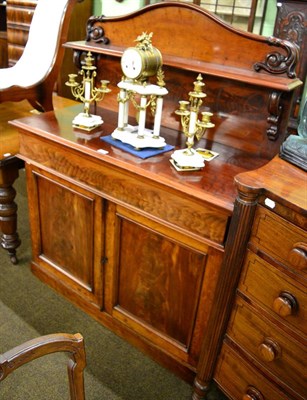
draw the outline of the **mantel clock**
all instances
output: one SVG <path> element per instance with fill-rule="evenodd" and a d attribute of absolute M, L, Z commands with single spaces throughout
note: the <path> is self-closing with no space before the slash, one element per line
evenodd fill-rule
<path fill-rule="evenodd" d="M 159 50 L 153 46 L 151 42 L 152 34 L 144 33 L 136 38 L 137 46 L 127 48 L 123 53 L 121 60 L 121 67 L 123 74 L 123 78 L 118 84 L 120 91 L 118 98 L 119 107 L 118 118 L 118 128 L 113 132 L 112 137 L 121 141 L 129 144 L 136 148 L 163 148 L 166 144 L 164 139 L 160 135 L 160 129 L 162 116 L 163 102 L 163 98 L 168 92 L 165 87 L 164 76 L 162 69 L 162 56 Z M 138 126 L 132 126 L 128 124 L 129 108 L 131 102 L 138 114 Z M 146 113 L 149 108 L 154 116 L 154 124 L 153 129 L 146 129 Z M 149 77 L 157 76 L 157 84 L 153 84 L 149 82 Z"/>

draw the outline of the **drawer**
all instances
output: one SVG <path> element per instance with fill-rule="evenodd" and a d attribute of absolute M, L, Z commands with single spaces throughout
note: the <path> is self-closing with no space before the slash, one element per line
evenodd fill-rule
<path fill-rule="evenodd" d="M 35 9 L 35 5 L 28 5 L 30 6 L 15 5 L 17 6 L 8 5 L 6 10 L 7 12 L 7 27 L 10 29 L 23 28 L 27 28 L 28 31 L 32 20 Z"/>
<path fill-rule="evenodd" d="M 276 215 L 272 212 L 258 205 L 252 231 L 250 242 L 260 250 L 266 253 L 271 257 L 302 274 L 306 279 L 307 265 L 307 235 L 306 231 L 292 224 L 286 220 Z"/>
<path fill-rule="evenodd" d="M 234 342 L 253 357 L 264 370 L 268 370 L 278 382 L 279 379 L 281 384 L 289 385 L 297 394 L 307 393 L 307 382 L 304 376 L 306 369 L 306 344 L 300 343 L 295 340 L 274 325 L 268 320 L 256 312 L 256 310 L 241 299 L 238 296 L 228 328 L 227 334 Z"/>
<path fill-rule="evenodd" d="M 277 318 L 281 319 L 283 322 L 307 335 L 307 296 L 305 287 L 280 271 L 253 253 L 248 251 L 244 265 L 239 285 L 239 290 L 251 299 L 259 303 L 263 306 Z"/>
<path fill-rule="evenodd" d="M 257 370 L 244 359 L 239 356 L 230 346 L 224 343 L 222 349 L 221 354 L 219 355 L 217 367 L 215 371 L 214 378 L 216 382 L 222 389 L 229 398 L 237 400 L 249 399 L 260 400 L 289 400 L 289 396 L 279 390 L 272 384 Z"/>
<path fill-rule="evenodd" d="M 16 29 L 9 29 L 7 32 L 7 36 L 8 44 L 10 48 L 14 48 L 15 46 L 19 46 L 23 52 L 23 50 L 28 40 L 28 36 L 29 32 L 28 29 L 22 28 L 24 29 L 19 28 L 18 30 Z"/>

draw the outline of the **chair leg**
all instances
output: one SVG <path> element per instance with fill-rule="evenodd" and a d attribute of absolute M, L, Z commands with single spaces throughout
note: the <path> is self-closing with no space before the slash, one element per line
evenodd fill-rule
<path fill-rule="evenodd" d="M 16 192 L 12 185 L 19 175 L 19 165 L 20 161 L 14 157 L 14 158 L 0 162 L 0 235 L 1 233 L 0 242 L 3 249 L 7 250 L 11 261 L 13 264 L 17 264 L 18 260 L 16 254 L 16 250 L 19 246 L 21 242 L 17 230 L 17 206 L 14 200 L 16 195 Z"/>

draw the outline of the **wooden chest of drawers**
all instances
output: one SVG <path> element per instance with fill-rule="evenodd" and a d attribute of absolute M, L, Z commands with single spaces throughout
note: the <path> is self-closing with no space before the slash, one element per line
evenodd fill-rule
<path fill-rule="evenodd" d="M 8 51 L 8 62 L 9 66 L 13 66 L 21 56 L 28 39 L 29 30 L 32 19 L 37 2 L 37 0 L 7 0 L 7 29 Z"/>
<path fill-rule="evenodd" d="M 6 24 L 6 6 L 4 3 L 0 3 L 0 68 L 3 68 L 7 66 L 7 43 Z"/>
<path fill-rule="evenodd" d="M 307 264 L 306 204 L 307 198 L 306 174 L 295 167 L 287 165 L 276 159 L 264 169 L 264 178 L 254 172 L 255 186 L 259 188 L 256 210 L 232 312 L 215 373 L 215 380 L 231 399 L 258 400 L 271 399 L 305 399 L 307 391 L 306 376 L 307 325 L 306 311 L 307 297 L 306 292 L 307 282 L 306 278 Z M 276 176 L 274 185 L 274 174 L 268 179 L 269 168 L 275 169 L 274 164 L 289 174 L 289 182 L 286 177 L 283 183 Z M 237 181 L 240 190 L 252 191 L 250 176 L 242 174 Z M 264 191 L 260 189 L 262 181 Z M 288 184 L 292 181 L 292 190 Z"/>
<path fill-rule="evenodd" d="M 6 14 L 7 24 L 7 28 L 5 38 L 5 44 L 7 47 L 7 56 L 4 61 L 6 67 L 6 62 L 10 66 L 12 66 L 18 61 L 22 54 L 25 46 L 27 42 L 30 26 L 37 3 L 37 0 L 7 0 Z M 82 0 L 75 8 L 73 12 L 69 29 L 68 38 L 70 40 L 79 40 L 84 38 L 86 34 L 86 23 L 92 12 L 92 0 Z M 58 87 L 56 88 L 59 95 L 68 98 L 72 97 L 70 88 L 65 85 L 67 79 L 68 73 L 77 72 L 72 59 L 71 54 L 66 52 L 58 80 Z M 0 46 L 3 39 L 0 31 Z M 1 62 L 2 53 L 0 57 Z"/>

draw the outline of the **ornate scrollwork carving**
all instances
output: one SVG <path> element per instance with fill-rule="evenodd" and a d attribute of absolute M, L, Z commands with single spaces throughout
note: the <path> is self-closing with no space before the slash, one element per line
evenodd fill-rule
<path fill-rule="evenodd" d="M 281 97 L 281 92 L 272 92 L 269 99 L 268 107 L 269 117 L 267 118 L 267 122 L 272 125 L 267 129 L 267 135 L 269 139 L 270 140 L 275 141 L 278 137 L 279 136 L 278 127 L 279 120 L 282 112 L 282 107 L 280 103 Z"/>
<path fill-rule="evenodd" d="M 304 30 L 307 28 L 307 22 L 305 19 L 304 13 L 299 11 L 293 11 L 288 13 L 288 10 L 284 10 L 284 11 L 278 19 L 277 28 L 278 26 L 277 36 L 281 38 L 285 39 L 297 44 L 300 48 L 302 46 Z"/>
<path fill-rule="evenodd" d="M 296 44 L 274 37 L 268 37 L 267 40 L 268 44 L 280 47 L 285 50 L 285 54 L 280 53 L 276 51 L 267 55 L 264 62 L 258 62 L 254 64 L 254 69 L 258 72 L 262 69 L 270 73 L 274 74 L 278 74 L 287 73 L 288 78 L 296 78 L 295 68 L 298 60 L 299 54 L 299 50 Z"/>
<path fill-rule="evenodd" d="M 100 17 L 95 16 L 91 16 L 88 20 L 87 25 L 87 32 L 86 41 L 92 41 L 96 43 L 98 43 L 109 44 L 110 40 L 106 37 L 104 35 L 104 29 L 99 25 L 95 25 L 96 22 L 102 22 L 104 17 L 105 16 L 98 16 Z"/>

